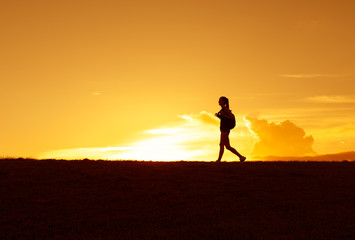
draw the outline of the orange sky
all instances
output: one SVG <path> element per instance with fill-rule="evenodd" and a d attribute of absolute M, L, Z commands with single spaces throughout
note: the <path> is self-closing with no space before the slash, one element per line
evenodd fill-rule
<path fill-rule="evenodd" d="M 301 148 L 310 135 L 313 139 L 309 146 L 314 155 L 355 150 L 355 2 L 350 0 L 328 1 L 193 1 L 74 1 L 33 1 L 1 1 L 0 6 L 0 92 L 1 125 L 0 156 L 48 157 L 66 151 L 68 157 L 103 156 L 112 150 L 111 158 L 146 158 L 155 160 L 171 154 L 167 159 L 177 158 L 214 160 L 217 156 L 219 135 L 218 124 L 205 121 L 220 109 L 217 102 L 221 95 L 229 96 L 231 108 L 238 118 L 238 125 L 231 135 L 232 145 L 248 156 L 287 155 L 304 155 L 305 151 L 292 150 L 279 152 L 268 147 L 277 141 L 274 136 L 288 136 L 296 131 L 298 136 L 284 142 Z M 271 143 L 266 143 L 264 137 L 270 139 Z M 226 159 L 234 157 L 226 153 Z"/>

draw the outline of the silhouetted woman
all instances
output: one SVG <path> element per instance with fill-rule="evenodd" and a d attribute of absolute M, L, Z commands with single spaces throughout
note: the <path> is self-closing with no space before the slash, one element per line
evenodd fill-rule
<path fill-rule="evenodd" d="M 243 162 L 247 159 L 243 156 L 241 154 L 237 152 L 237 150 L 230 146 L 229 136 L 230 130 L 234 127 L 233 122 L 233 120 L 235 125 L 235 120 L 234 116 L 229 108 L 229 102 L 228 98 L 222 96 L 219 100 L 219 105 L 221 106 L 221 110 L 217 113 L 214 115 L 221 119 L 220 120 L 220 132 L 221 130 L 220 147 L 219 156 L 216 162 L 220 162 L 222 158 L 224 151 L 224 147 L 238 156 L 240 161 Z"/>

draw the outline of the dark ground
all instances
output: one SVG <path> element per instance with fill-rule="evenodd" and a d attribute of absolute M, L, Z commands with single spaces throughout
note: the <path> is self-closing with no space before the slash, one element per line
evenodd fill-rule
<path fill-rule="evenodd" d="M 271 162 L 222 163 L 184 162 L 165 163 L 159 162 L 119 162 L 97 161 L 60 161 L 48 160 L 44 161 L 11 159 L 13 160 L 0 160 L 0 239 L 195 239 L 355 239 L 355 162 L 326 163 L 322 162 Z"/>

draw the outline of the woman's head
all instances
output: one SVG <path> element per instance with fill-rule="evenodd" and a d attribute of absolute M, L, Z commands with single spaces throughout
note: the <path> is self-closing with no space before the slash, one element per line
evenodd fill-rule
<path fill-rule="evenodd" d="M 219 104 L 222 108 L 225 107 L 229 108 L 229 102 L 228 98 L 227 98 L 223 96 L 219 98 Z"/>

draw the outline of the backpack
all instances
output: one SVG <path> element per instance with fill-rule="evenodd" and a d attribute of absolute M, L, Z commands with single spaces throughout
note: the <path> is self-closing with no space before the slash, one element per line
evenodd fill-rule
<path fill-rule="evenodd" d="M 233 129 L 236 125 L 235 115 L 231 112 L 231 113 L 233 117 L 232 119 L 227 118 L 228 122 L 227 120 L 227 125 L 229 129 Z"/>

